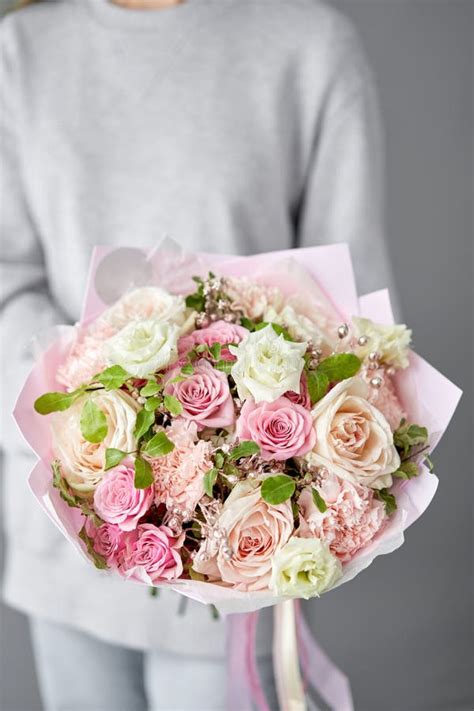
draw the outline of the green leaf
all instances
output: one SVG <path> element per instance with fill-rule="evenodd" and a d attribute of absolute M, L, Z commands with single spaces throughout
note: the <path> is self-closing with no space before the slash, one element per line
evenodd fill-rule
<path fill-rule="evenodd" d="M 88 399 L 82 408 L 80 420 L 81 433 L 86 440 L 92 443 L 99 443 L 103 441 L 107 435 L 108 429 L 107 420 L 103 411 L 90 399 Z"/>
<path fill-rule="evenodd" d="M 195 581 L 205 582 L 206 580 L 206 576 L 196 571 L 191 567 L 190 566 L 188 573 L 191 580 L 197 580 Z"/>
<path fill-rule="evenodd" d="M 171 395 L 165 394 L 164 399 L 164 404 L 165 408 L 169 411 L 172 416 L 178 416 L 183 411 L 183 407 L 179 400 L 175 397 Z"/>
<path fill-rule="evenodd" d="M 397 510 L 397 505 L 396 500 L 394 495 L 389 493 L 388 489 L 384 488 L 379 490 L 374 490 L 375 497 L 384 502 L 387 515 L 391 515 L 395 511 Z"/>
<path fill-rule="evenodd" d="M 266 502 L 272 505 L 277 505 L 286 501 L 292 497 L 295 491 L 296 485 L 294 480 L 287 475 L 282 474 L 266 478 L 263 482 L 261 488 L 261 496 Z"/>
<path fill-rule="evenodd" d="M 218 361 L 220 358 L 222 349 L 222 345 L 217 342 L 213 344 L 212 345 L 209 349 L 210 354 L 214 360 Z"/>
<path fill-rule="evenodd" d="M 349 353 L 338 353 L 330 356 L 322 361 L 317 368 L 317 372 L 322 373 L 327 377 L 330 382 L 338 382 L 354 376 L 359 370 L 361 365 L 361 361 L 355 354 Z"/>
<path fill-rule="evenodd" d="M 154 481 L 153 474 L 150 464 L 145 460 L 138 456 L 135 461 L 135 472 L 134 485 L 136 489 L 143 489 L 147 488 L 152 485 Z"/>
<path fill-rule="evenodd" d="M 405 479 L 410 479 L 415 477 L 419 475 L 419 470 L 418 466 L 415 462 L 411 461 L 403 461 L 398 470 L 393 473 L 394 477 Z"/>
<path fill-rule="evenodd" d="M 115 365 L 106 369 L 93 379 L 103 384 L 106 390 L 111 390 L 120 388 L 130 376 L 120 365 Z"/>
<path fill-rule="evenodd" d="M 151 597 L 159 597 L 160 590 L 158 588 L 151 586 L 149 589 L 149 593 Z"/>
<path fill-rule="evenodd" d="M 428 441 L 428 430 L 424 427 L 415 424 L 411 424 L 403 420 L 402 420 L 398 429 L 394 433 L 394 443 L 396 448 L 401 452 L 404 457 L 408 456 L 411 452 L 413 448 L 425 445 Z"/>
<path fill-rule="evenodd" d="M 250 440 L 243 440 L 230 452 L 229 456 L 230 460 L 237 460 L 244 457 L 249 457 L 260 452 L 260 448 L 258 444 Z"/>
<path fill-rule="evenodd" d="M 40 414 L 43 415 L 58 411 L 63 411 L 69 408 L 77 398 L 83 392 L 81 388 L 80 390 L 69 393 L 55 392 L 50 392 L 43 395 L 36 399 L 34 406 L 35 411 Z"/>
<path fill-rule="evenodd" d="M 138 412 L 136 419 L 136 422 L 134 432 L 134 437 L 138 440 L 142 437 L 155 422 L 155 417 L 154 412 L 143 409 Z"/>
<path fill-rule="evenodd" d="M 140 395 L 143 397 L 148 397 L 156 395 L 160 391 L 162 386 L 154 380 L 149 380 L 146 384 L 140 391 Z"/>
<path fill-rule="evenodd" d="M 213 364 L 213 366 L 215 369 L 225 373 L 225 374 L 229 375 L 235 362 L 231 361 L 222 359 Z"/>
<path fill-rule="evenodd" d="M 159 396 L 153 396 L 148 398 L 144 404 L 144 409 L 148 412 L 153 412 L 156 410 L 161 406 L 162 402 L 162 398 Z"/>
<path fill-rule="evenodd" d="M 201 294 L 195 293 L 187 296 L 185 300 L 186 307 L 193 309 L 200 312 L 204 311 L 205 305 L 205 297 Z"/>
<path fill-rule="evenodd" d="M 89 556 L 92 560 L 96 568 L 101 569 L 108 569 L 107 563 L 104 557 L 96 552 L 93 546 L 93 541 L 87 534 L 84 525 L 78 535 L 81 540 L 85 543 L 87 551 Z"/>
<path fill-rule="evenodd" d="M 167 455 L 173 450 L 175 446 L 173 442 L 166 436 L 165 432 L 161 431 L 153 436 L 144 446 L 143 451 L 149 456 L 155 458 Z"/>
<path fill-rule="evenodd" d="M 434 466 L 433 462 L 430 457 L 431 456 L 426 455 L 424 459 L 424 463 L 427 467 L 429 471 L 429 473 L 433 473 L 434 471 Z"/>
<path fill-rule="evenodd" d="M 116 466 L 127 456 L 127 452 L 121 451 L 123 450 L 112 448 L 107 448 L 105 452 L 105 470 L 111 469 Z"/>
<path fill-rule="evenodd" d="M 225 459 L 222 451 L 218 450 L 215 454 L 214 458 L 214 462 L 217 469 L 221 469 L 223 467 Z"/>
<path fill-rule="evenodd" d="M 51 465 L 53 476 L 53 487 L 57 489 L 61 497 L 70 507 L 79 508 L 80 506 L 76 496 L 71 490 L 68 483 L 62 475 L 60 462 L 58 460 L 54 460 Z"/>
<path fill-rule="evenodd" d="M 241 326 L 252 332 L 253 331 L 255 330 L 255 323 L 249 319 L 245 317 L 241 317 Z"/>
<path fill-rule="evenodd" d="M 306 380 L 311 403 L 313 405 L 324 397 L 329 387 L 329 380 L 326 374 L 318 371 L 306 371 Z"/>
<path fill-rule="evenodd" d="M 317 489 L 313 488 L 312 489 L 312 495 L 313 501 L 315 505 L 321 513 L 323 513 L 327 511 L 327 505 L 326 503 L 319 493 Z"/>
<path fill-rule="evenodd" d="M 193 374 L 194 373 L 194 369 L 192 365 L 190 364 L 185 364 L 181 369 L 181 371 L 182 375 L 187 376 L 189 376 Z"/>
<path fill-rule="evenodd" d="M 203 487 L 206 494 L 211 498 L 213 494 L 213 487 L 216 481 L 218 474 L 217 468 L 212 468 L 208 470 L 204 476 L 203 483 Z"/>

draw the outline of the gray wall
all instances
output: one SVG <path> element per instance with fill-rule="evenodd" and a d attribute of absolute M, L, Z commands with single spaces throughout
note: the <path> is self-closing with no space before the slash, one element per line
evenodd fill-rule
<path fill-rule="evenodd" d="M 415 332 L 417 350 L 465 390 L 465 395 L 446 437 L 434 458 L 441 483 L 434 502 L 421 521 L 408 531 L 406 544 L 391 556 L 380 559 L 356 580 L 312 604 L 312 616 L 319 641 L 351 677 L 358 711 L 463 711 L 474 707 L 472 684 L 472 582 L 471 575 L 472 553 L 471 507 L 472 491 L 472 244 L 473 70 L 472 43 L 474 4 L 469 0 L 334 0 L 334 4 L 352 17 L 361 34 L 377 76 L 387 136 L 388 222 L 392 257 L 400 290 L 403 313 Z M 0 704 L 2 711 L 40 711 L 26 624 L 20 615 L 1 608 Z"/>

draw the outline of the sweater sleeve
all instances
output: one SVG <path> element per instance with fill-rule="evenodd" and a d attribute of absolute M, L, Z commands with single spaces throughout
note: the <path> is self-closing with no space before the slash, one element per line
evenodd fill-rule
<path fill-rule="evenodd" d="M 384 171 L 382 130 L 374 81 L 356 34 L 351 30 L 349 42 L 346 36 L 342 42 L 343 50 L 334 66 L 332 84 L 329 88 L 326 103 L 319 115 L 297 223 L 297 244 L 302 247 L 342 242 L 349 243 L 360 295 L 386 287 L 390 289 L 395 316 L 399 314 L 397 293 L 394 286 L 384 222 Z"/>
<path fill-rule="evenodd" d="M 16 398 L 33 363 L 32 340 L 35 334 L 55 323 L 65 320 L 59 308 L 55 306 L 49 292 L 46 266 L 39 236 L 30 213 L 22 174 L 26 166 L 22 166 L 20 142 L 21 134 L 21 115 L 15 95 L 16 84 L 14 63 L 9 56 L 4 21 L 0 26 L 0 197 L 0 222 L 2 241 L 0 264 L 0 327 L 1 337 L 2 411 L 1 444 L 4 449 L 10 451 L 24 446 L 11 415 Z"/>

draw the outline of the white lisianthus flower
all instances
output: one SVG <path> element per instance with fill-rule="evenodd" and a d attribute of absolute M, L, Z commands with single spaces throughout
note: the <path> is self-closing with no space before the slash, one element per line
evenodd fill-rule
<path fill-rule="evenodd" d="M 239 397 L 243 400 L 252 397 L 257 402 L 265 401 L 272 402 L 288 391 L 300 392 L 300 379 L 304 364 L 303 356 L 307 347 L 307 343 L 297 343 L 287 340 L 281 335 L 277 335 L 272 326 L 268 325 L 264 328 L 249 334 L 238 346 L 229 346 L 229 350 L 236 357 L 236 361 L 230 372 L 236 383 Z"/>
<path fill-rule="evenodd" d="M 179 334 L 179 326 L 151 319 L 141 321 L 134 321 L 130 323 L 104 343 L 104 353 L 109 363 L 119 365 L 132 375 L 138 378 L 142 378 L 166 367 L 177 359 L 177 342 Z"/>
<path fill-rule="evenodd" d="M 160 288 L 152 286 L 148 286 L 135 289 L 127 293 L 102 315 L 102 319 L 118 331 L 132 321 L 139 321 L 152 319 L 171 323 L 183 327 L 188 321 L 190 314 L 186 307 L 184 297 L 171 294 Z"/>
<path fill-rule="evenodd" d="M 392 473 L 396 471 L 400 464 L 400 458 L 393 442 L 393 434 L 389 424 L 383 414 L 367 400 L 369 389 L 366 383 L 358 376 L 344 380 L 336 385 L 317 403 L 312 412 L 316 434 L 316 442 L 312 451 L 303 457 L 311 465 L 324 467 L 338 476 L 353 483 L 379 489 L 392 486 Z"/>
<path fill-rule="evenodd" d="M 331 552 L 327 543 L 317 538 L 306 538 L 292 537 L 281 550 L 277 551 L 272 560 L 272 573 L 270 583 L 270 589 L 278 596 L 303 598 L 308 599 L 319 595 L 334 586 L 342 575 L 342 566 L 340 562 Z"/>
<path fill-rule="evenodd" d="M 129 453 L 136 449 L 136 441 L 133 434 L 136 422 L 136 416 L 140 406 L 131 396 L 120 390 L 112 391 L 98 390 L 75 401 L 67 410 L 55 413 L 51 419 L 52 442 L 54 454 L 60 459 L 62 473 L 72 488 L 80 492 L 88 493 L 94 490 L 103 477 L 105 469 L 105 452 L 107 448 L 114 448 Z M 88 397 L 105 415 L 108 430 L 105 439 L 99 443 L 92 443 L 86 440 L 82 434 L 80 421 L 83 407 Z"/>
<path fill-rule="evenodd" d="M 364 336 L 368 337 L 365 345 L 361 346 L 357 346 L 356 353 L 360 358 L 365 358 L 370 352 L 376 352 L 380 354 L 381 361 L 396 368 L 402 369 L 409 366 L 408 352 L 411 340 L 412 331 L 403 324 L 385 325 L 375 323 L 369 319 L 358 317 L 353 317 L 353 323 L 356 328 L 356 333 L 357 337 Z"/>

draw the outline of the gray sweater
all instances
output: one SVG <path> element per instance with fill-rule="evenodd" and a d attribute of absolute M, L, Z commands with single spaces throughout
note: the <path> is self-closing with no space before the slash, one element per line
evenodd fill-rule
<path fill-rule="evenodd" d="M 1 228 L 2 232 L 2 339 L 5 423 L 1 430 L 6 456 L 5 517 L 8 545 L 4 592 L 7 602 L 29 613 L 76 626 L 107 640 L 139 648 L 155 648 L 221 655 L 224 647 L 223 625 L 212 621 L 208 610 L 192 602 L 185 618 L 176 615 L 178 600 L 172 593 L 152 600 L 144 588 L 103 576 L 83 562 L 50 523 L 27 490 L 26 480 L 32 461 L 9 419 L 14 398 L 32 362 L 28 346 L 34 333 L 55 322 L 73 322 L 78 316 L 93 244 L 151 245 L 166 233 L 185 248 L 241 254 L 343 241 L 350 243 L 362 292 L 390 284 L 381 219 L 381 184 L 379 130 L 372 78 L 353 29 L 344 17 L 316 0 L 190 0 L 169 9 L 143 11 L 123 9 L 104 0 L 58 0 L 34 5 L 7 17 L 1 24 L 2 78 Z"/>

